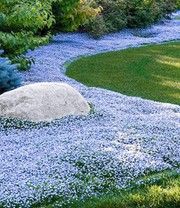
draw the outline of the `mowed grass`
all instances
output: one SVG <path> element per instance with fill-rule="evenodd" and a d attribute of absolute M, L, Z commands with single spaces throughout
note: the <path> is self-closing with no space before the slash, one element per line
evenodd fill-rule
<path fill-rule="evenodd" d="M 180 208 L 180 176 L 178 172 L 174 171 L 166 171 L 159 173 L 153 174 L 140 179 L 141 183 L 138 186 L 136 182 L 129 188 L 122 190 L 117 190 L 110 194 L 105 194 L 99 197 L 95 197 L 83 200 L 76 200 L 62 206 L 62 208 Z M 58 207 L 58 204 L 64 200 L 60 198 L 56 197 L 51 200 L 47 200 L 43 203 L 36 204 L 31 208 L 51 208 Z"/>
<path fill-rule="evenodd" d="M 122 93 L 126 95 L 135 96 L 157 101 L 178 104 L 180 104 L 180 41 L 175 42 L 171 42 L 159 45 L 150 45 L 137 48 L 132 48 L 120 51 L 105 53 L 82 58 L 71 63 L 67 68 L 67 75 L 76 80 L 89 86 L 99 87 Z"/>
<path fill-rule="evenodd" d="M 126 208 L 179 208 L 180 206 L 180 178 L 179 176 L 177 177 L 173 177 L 169 178 L 167 177 L 163 177 L 158 181 L 148 185 L 147 184 L 139 186 L 135 186 L 129 189 L 115 193 L 111 195 L 107 196 L 93 198 L 84 202 L 77 202 L 72 205 L 71 208 Z"/>

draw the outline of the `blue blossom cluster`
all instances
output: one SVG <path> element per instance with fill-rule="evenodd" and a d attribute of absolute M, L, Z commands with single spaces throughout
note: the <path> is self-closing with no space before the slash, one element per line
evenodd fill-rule
<path fill-rule="evenodd" d="M 131 47 L 139 46 L 145 43 L 157 43 L 169 40 L 180 39 L 179 22 L 175 20 L 170 20 L 147 29 L 142 30 L 143 33 L 156 33 L 155 37 L 146 37 L 135 36 L 133 30 L 125 30 L 121 32 L 109 35 L 99 40 L 95 40 L 91 39 L 85 35 L 77 34 L 60 34 L 54 37 L 54 41 L 50 44 L 29 52 L 36 60 L 30 71 L 23 74 L 24 79 L 26 83 L 46 81 L 61 81 L 66 82 L 79 90 L 88 101 L 93 104 L 95 111 L 88 116 L 71 116 L 60 119 L 50 123 L 40 123 L 33 126 L 31 123 L 2 119 L 0 121 L 0 202 L 11 208 L 17 204 L 21 207 L 29 208 L 33 203 L 56 195 L 66 197 L 67 201 L 74 198 L 97 195 L 107 188 L 107 192 L 112 187 L 121 188 L 127 186 L 128 182 L 140 175 L 148 173 L 150 171 L 158 171 L 176 167 L 180 162 L 180 106 L 169 104 L 150 101 L 135 97 L 126 96 L 119 93 L 109 91 L 104 89 L 92 88 L 87 87 L 65 76 L 65 69 L 64 64 L 82 55 L 88 55 L 104 51 L 121 49 Z"/>

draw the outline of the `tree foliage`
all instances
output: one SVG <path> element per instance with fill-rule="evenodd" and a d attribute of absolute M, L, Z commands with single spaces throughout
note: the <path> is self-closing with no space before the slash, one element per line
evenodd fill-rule
<path fill-rule="evenodd" d="M 88 0 L 22 0 L 0 0 L 0 46 L 4 51 L 4 55 L 8 56 L 12 61 L 22 60 L 22 58 L 16 58 L 27 51 L 27 49 L 34 49 L 35 47 L 48 42 L 50 37 L 49 35 L 51 31 L 55 28 L 59 31 L 66 30 L 71 31 L 76 29 L 98 13 L 100 9 L 92 8 Z M 20 68 L 27 68 L 29 65 L 29 61 L 26 61 L 27 65 Z"/>
<path fill-rule="evenodd" d="M 179 0 L 95 0 L 97 6 L 101 6 L 103 9 L 102 13 L 98 16 L 92 21 L 86 25 L 85 29 L 91 33 L 92 35 L 97 37 L 102 35 L 105 33 L 117 31 L 123 28 L 128 27 L 132 28 L 133 27 L 143 27 L 148 25 L 157 21 L 161 18 L 164 17 L 170 13 L 175 10 Z"/>
<path fill-rule="evenodd" d="M 33 49 L 38 46 L 49 42 L 51 32 L 68 31 L 72 31 L 76 30 L 81 26 L 85 25 L 84 29 L 97 37 L 105 33 L 117 31 L 125 27 L 143 27 L 158 20 L 174 10 L 179 1 L 177 0 L 99 0 L 0 0 L 0 46 L 4 51 L 4 56 L 8 56 L 13 62 L 20 62 L 22 69 L 30 66 L 31 60 L 24 60 L 24 56 L 21 56 L 29 49 Z"/>

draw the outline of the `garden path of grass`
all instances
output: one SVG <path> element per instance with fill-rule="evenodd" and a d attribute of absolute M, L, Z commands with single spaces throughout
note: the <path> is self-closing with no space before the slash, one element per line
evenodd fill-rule
<path fill-rule="evenodd" d="M 175 42 L 172 42 L 159 45 L 153 45 L 137 48 L 132 48 L 120 51 L 111 52 L 95 55 L 88 57 L 84 57 L 72 63 L 68 66 L 67 75 L 72 78 L 76 80 L 89 86 L 104 88 L 124 94 L 132 96 L 136 96 L 141 97 L 147 99 L 169 103 L 180 104 L 180 42 L 179 41 Z"/>

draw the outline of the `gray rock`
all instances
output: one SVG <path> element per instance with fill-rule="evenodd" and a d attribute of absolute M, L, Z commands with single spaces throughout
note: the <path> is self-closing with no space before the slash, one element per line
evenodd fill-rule
<path fill-rule="evenodd" d="M 73 88 L 69 85 L 64 83 L 48 82 L 38 83 L 23 86 L 14 90 L 5 93 L 0 96 L 0 116 L 2 117 L 15 118 L 37 122 L 42 121 L 51 121 L 65 116 L 72 115 L 86 115 L 90 112 L 90 107 L 87 102 L 78 91 Z"/>

